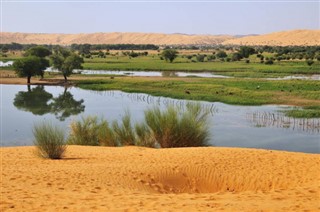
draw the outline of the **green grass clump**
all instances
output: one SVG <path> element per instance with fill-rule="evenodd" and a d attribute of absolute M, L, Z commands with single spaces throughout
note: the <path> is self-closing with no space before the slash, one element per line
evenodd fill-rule
<path fill-rule="evenodd" d="M 296 109 L 288 110 L 284 112 L 286 116 L 296 118 L 320 118 L 320 106 L 308 106 L 301 109 Z"/>
<path fill-rule="evenodd" d="M 60 128 L 56 126 L 54 126 L 50 123 L 43 122 L 43 123 L 38 124 L 34 125 L 33 132 L 33 134 L 35 138 L 34 143 L 37 148 L 37 152 L 40 156 L 44 158 L 57 159 L 61 159 L 63 156 L 66 150 L 65 135 L 63 129 Z"/>
<path fill-rule="evenodd" d="M 131 117 L 129 112 L 127 110 L 126 112 L 122 119 L 122 123 L 120 126 L 117 121 L 114 121 L 112 125 L 113 134 L 115 135 L 115 138 L 120 144 L 125 145 L 135 145 L 136 141 L 134 129 L 132 126 L 131 121 Z"/>
<path fill-rule="evenodd" d="M 71 130 L 68 140 L 68 144 L 77 145 L 85 145 L 96 146 L 100 145 L 109 146 L 118 146 L 114 138 L 114 135 L 110 128 L 109 129 L 108 122 L 105 120 L 98 120 L 98 118 L 94 116 L 87 116 L 89 117 L 84 117 L 79 121 L 73 121 L 70 126 Z"/>
<path fill-rule="evenodd" d="M 188 147 L 205 146 L 209 138 L 209 134 L 208 125 L 207 119 L 210 112 L 202 108 L 200 104 L 194 104 L 188 103 L 184 111 L 172 105 L 168 106 L 167 110 L 162 111 L 157 107 L 145 111 L 145 119 L 146 123 L 153 135 L 156 141 L 162 148 L 179 147 Z"/>

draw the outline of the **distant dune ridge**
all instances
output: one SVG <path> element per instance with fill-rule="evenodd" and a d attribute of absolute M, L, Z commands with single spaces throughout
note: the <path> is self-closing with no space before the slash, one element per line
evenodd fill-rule
<path fill-rule="evenodd" d="M 234 45 L 259 45 L 282 46 L 290 46 L 294 45 L 303 46 L 309 46 L 320 45 L 320 30 L 292 30 L 294 31 L 289 31 L 277 32 L 263 35 L 255 36 L 248 36 L 236 39 L 232 39 L 224 41 L 222 44 L 227 45 L 233 44 Z"/>
<path fill-rule="evenodd" d="M 227 35 L 197 35 L 175 34 L 146 33 L 121 33 L 117 32 L 111 33 L 101 33 L 79 34 L 48 34 L 26 33 L 19 33 L 1 32 L 1 43 L 9 43 L 14 42 L 24 44 L 28 44 L 32 43 L 37 44 L 54 44 L 69 45 L 74 43 L 78 44 L 82 44 L 86 43 L 91 44 L 144 44 L 167 45 L 179 45 L 183 44 L 188 45 L 196 44 L 200 45 L 219 44 L 226 40 L 235 38 L 233 36 Z"/>
<path fill-rule="evenodd" d="M 61 45 L 82 44 L 86 43 L 91 44 L 144 44 L 167 45 L 214 45 L 218 44 L 229 45 L 265 45 L 278 46 L 297 45 L 301 46 L 312 45 L 320 45 L 320 30 L 294 30 L 290 31 L 277 32 L 263 35 L 240 36 L 222 35 L 193 35 L 174 33 L 176 34 L 146 33 L 124 33 L 116 32 L 110 33 L 66 34 L 56 34 L 34 33 L 23 33 L 1 32 L 1 36 L 0 43 L 12 43 L 12 42 L 24 44 L 59 44 Z"/>

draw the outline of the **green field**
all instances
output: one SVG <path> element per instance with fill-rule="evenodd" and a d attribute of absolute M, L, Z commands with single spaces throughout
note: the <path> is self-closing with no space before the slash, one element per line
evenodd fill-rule
<path fill-rule="evenodd" d="M 84 69 L 101 70 L 140 70 L 173 71 L 210 71 L 227 76 L 246 77 L 281 77 L 290 75 L 303 74 L 307 75 L 310 74 L 320 74 L 320 62 L 315 62 L 311 67 L 307 65 L 305 61 L 275 61 L 273 65 L 261 64 L 259 58 L 255 59 L 253 55 L 250 63 L 246 63 L 245 61 L 229 62 L 214 61 L 212 62 L 192 62 L 185 58 L 178 57 L 172 64 L 160 59 L 157 55 L 152 56 L 143 56 L 135 58 L 131 58 L 122 56 L 116 57 L 115 56 L 104 58 L 85 59 Z"/>
<path fill-rule="evenodd" d="M 201 78 L 179 79 L 167 79 L 165 80 L 157 79 L 122 77 L 113 79 L 101 79 L 81 80 L 77 82 L 78 86 L 85 89 L 98 90 L 121 90 L 127 92 L 147 93 L 152 95 L 170 97 L 180 99 L 201 100 L 213 102 L 222 102 L 230 104 L 245 105 L 280 104 L 289 104 L 303 106 L 307 106 L 320 105 L 320 81 L 297 80 L 279 81 L 275 81 L 247 79 L 205 79 Z"/>
<path fill-rule="evenodd" d="M 245 61 L 227 62 L 223 62 L 217 59 L 213 61 L 196 62 L 195 56 L 190 60 L 181 54 L 175 59 L 173 63 L 166 62 L 165 60 L 161 60 L 157 54 L 151 54 L 147 56 L 140 56 L 135 58 L 131 58 L 127 56 L 115 56 L 107 55 L 107 58 L 100 58 L 94 57 L 91 59 L 85 59 L 83 66 L 84 69 L 95 70 L 133 70 L 140 71 L 138 70 L 151 71 L 208 71 L 227 76 L 242 77 L 264 78 L 273 77 L 282 77 L 292 75 L 305 75 L 320 74 L 320 62 L 315 60 L 313 66 L 308 66 L 305 60 L 274 61 L 272 65 L 261 64 L 257 55 L 252 55 L 249 57 L 250 63 L 246 63 Z M 5 58 L 0 57 L 0 61 L 14 60 L 20 57 L 17 55 L 9 55 Z M 271 57 L 275 55 L 268 53 L 264 53 L 264 57 Z"/>

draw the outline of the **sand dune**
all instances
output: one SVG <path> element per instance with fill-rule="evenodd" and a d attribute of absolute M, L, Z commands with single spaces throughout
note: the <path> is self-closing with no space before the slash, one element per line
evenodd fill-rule
<path fill-rule="evenodd" d="M 256 36 L 249 36 L 241 38 L 228 40 L 225 41 L 221 44 L 228 45 L 259 45 L 282 46 L 288 46 L 292 45 L 303 46 L 309 46 L 320 45 L 320 30 L 294 30 L 290 31 L 276 32 L 274 33 Z"/>
<path fill-rule="evenodd" d="M 320 30 L 294 30 L 290 31 L 278 32 L 257 36 L 246 36 L 239 38 L 235 38 L 238 36 L 224 35 L 198 35 L 176 34 L 146 33 L 121 33 L 117 32 L 111 33 L 101 33 L 79 34 L 58 34 L 24 33 L 19 33 L 1 32 L 1 36 L 0 43 L 10 43 L 14 42 L 24 44 L 28 44 L 32 43 L 37 44 L 51 44 L 70 45 L 74 43 L 79 44 L 89 43 L 90 44 L 144 44 L 167 45 L 212 45 L 216 44 L 235 45 L 269 45 L 273 46 L 300 45 L 320 45 Z"/>
<path fill-rule="evenodd" d="M 145 44 L 166 45 L 183 44 L 187 45 L 192 44 L 217 44 L 221 43 L 226 40 L 234 38 L 233 36 L 225 35 L 197 35 L 175 34 L 146 33 L 120 33 L 116 32 L 112 33 L 101 33 L 79 34 L 48 34 L 26 33 L 19 33 L 1 32 L 1 43 L 9 43 L 14 42 L 24 44 L 28 44 L 32 43 L 37 44 L 54 44 L 69 45 L 74 43 L 78 44 L 82 44 L 86 43 L 91 44 Z"/>
<path fill-rule="evenodd" d="M 190 148 L 168 149 L 154 149 L 134 147 L 123 147 L 119 148 L 70 146 L 64 160 L 46 160 L 35 157 L 34 152 L 34 147 L 1 148 L 1 195 L 0 210 L 31 211 L 104 211 L 253 211 L 269 210 L 282 211 L 320 210 L 320 160 L 319 155 L 311 154 L 282 152 L 278 151 L 231 148 Z"/>

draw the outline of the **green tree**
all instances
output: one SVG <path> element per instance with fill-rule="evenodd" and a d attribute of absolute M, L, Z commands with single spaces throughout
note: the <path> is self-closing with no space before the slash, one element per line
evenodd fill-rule
<path fill-rule="evenodd" d="M 46 59 L 46 57 L 52 54 L 50 50 L 48 48 L 41 46 L 35 46 L 30 48 L 26 51 L 25 56 L 35 56 L 40 58 L 41 60 L 41 67 L 45 67 L 44 69 L 39 72 L 39 73 L 42 79 L 44 76 L 44 72 L 45 68 L 49 67 L 49 60 Z"/>
<path fill-rule="evenodd" d="M 41 46 L 35 46 L 30 48 L 26 51 L 25 56 L 34 56 L 42 58 L 44 58 L 52 54 L 50 50 L 48 48 Z"/>
<path fill-rule="evenodd" d="M 166 61 L 170 61 L 170 63 L 172 63 L 174 59 L 178 56 L 178 52 L 176 50 L 172 49 L 166 49 L 161 53 L 163 54 L 161 54 Z"/>
<path fill-rule="evenodd" d="M 231 59 L 233 61 L 238 61 L 242 59 L 242 55 L 240 53 L 236 52 L 237 53 L 233 53 Z"/>
<path fill-rule="evenodd" d="M 204 62 L 205 56 L 206 55 L 202 55 L 200 54 L 196 56 L 197 61 L 200 62 Z"/>
<path fill-rule="evenodd" d="M 310 66 L 315 62 L 312 60 L 306 60 L 306 63 Z"/>
<path fill-rule="evenodd" d="M 84 62 L 83 58 L 82 58 L 76 54 L 68 50 L 61 47 L 55 49 L 53 53 L 50 58 L 52 63 L 53 67 L 62 73 L 66 83 L 67 81 L 67 77 L 71 75 L 74 69 L 82 69 L 82 63 Z"/>
<path fill-rule="evenodd" d="M 218 51 L 220 52 L 216 53 L 216 57 L 219 58 L 226 58 L 227 56 L 226 52 L 224 51 Z"/>
<path fill-rule="evenodd" d="M 38 75 L 43 76 L 43 71 L 49 66 L 49 62 L 47 60 L 34 56 L 27 56 L 29 57 L 19 59 L 17 60 L 13 63 L 13 67 L 19 77 L 27 77 L 27 83 L 30 83 L 31 77 L 34 76 Z"/>
<path fill-rule="evenodd" d="M 241 46 L 239 52 L 242 57 L 247 58 L 251 55 L 255 53 L 255 49 L 251 47 L 245 46 Z"/>

